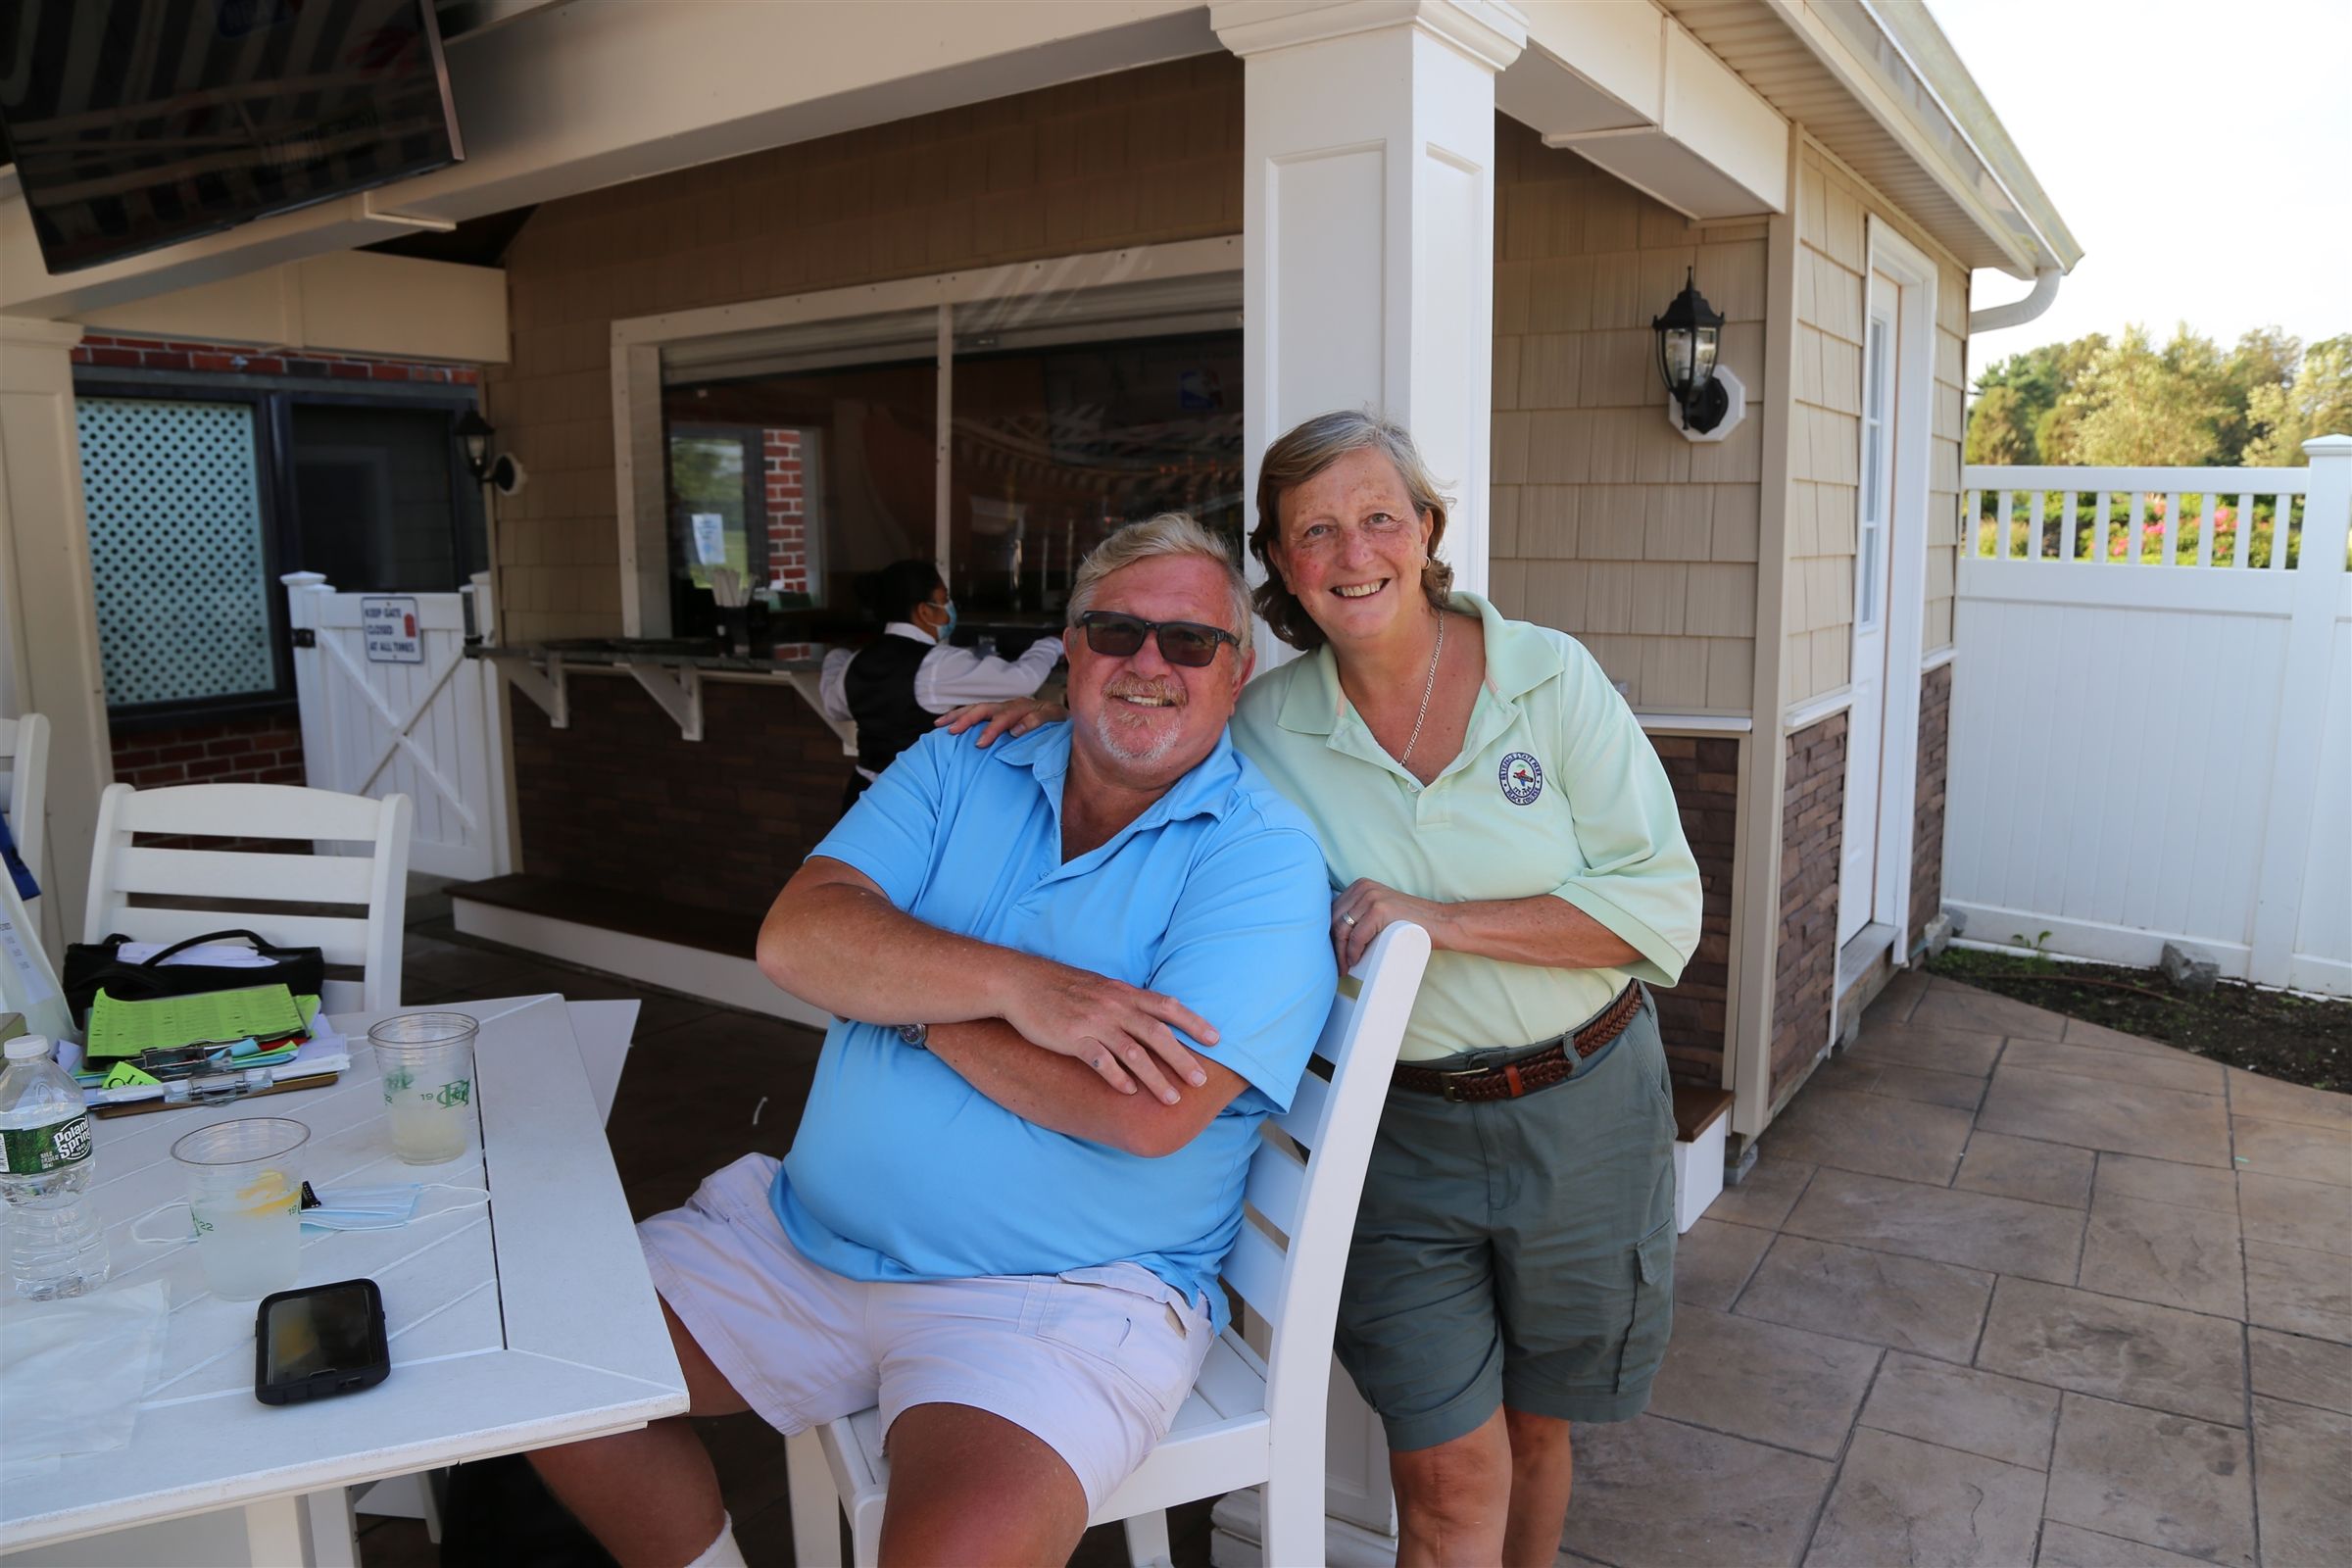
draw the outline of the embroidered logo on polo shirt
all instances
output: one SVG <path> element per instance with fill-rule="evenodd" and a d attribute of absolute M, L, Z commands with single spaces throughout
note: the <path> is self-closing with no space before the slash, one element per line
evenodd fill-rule
<path fill-rule="evenodd" d="M 1503 796 L 1514 805 L 1523 807 L 1533 804 L 1541 795 L 1543 787 L 1543 771 L 1536 758 L 1529 753 L 1515 752 L 1504 757 L 1498 769 L 1498 782 Z"/>

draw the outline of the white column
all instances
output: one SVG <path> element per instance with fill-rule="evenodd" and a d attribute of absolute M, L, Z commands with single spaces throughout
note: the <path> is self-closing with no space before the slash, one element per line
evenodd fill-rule
<path fill-rule="evenodd" d="M 83 331 L 78 324 L 0 316 L 0 711 L 44 713 L 53 724 L 47 796 L 47 871 L 39 906 L 43 944 L 61 963 L 64 941 L 80 939 L 98 797 L 113 775 L 80 469 L 70 353 Z"/>
<path fill-rule="evenodd" d="M 1248 484 L 1253 495 L 1258 458 L 1273 439 L 1304 418 L 1336 408 L 1369 408 L 1405 424 L 1455 503 L 1442 550 L 1462 588 L 1487 590 L 1494 251 L 1494 77 L 1525 45 L 1526 21 L 1513 7 L 1491 0 L 1231 0 L 1211 6 L 1212 27 L 1246 63 L 1244 216 Z"/>
<path fill-rule="evenodd" d="M 1494 74 L 1515 59 L 1527 39 L 1524 16 L 1495 0 L 1229 0 L 1211 5 L 1211 26 L 1246 64 L 1244 226 L 1247 492 L 1254 498 L 1258 462 L 1269 443 L 1302 419 L 1335 409 L 1367 408 L 1404 424 L 1454 503 L 1441 552 L 1464 589 L 1487 591 L 1493 315 Z M 1385 1448 L 1376 1421 L 1336 1367 L 1326 1434 L 1332 1561 L 1376 1562 L 1394 1558 Z M 1215 1561 L 1253 1560 L 1260 1527 L 1253 1494 L 1239 1494 L 1219 1505 Z M 1260 665 L 1290 654 L 1258 627 Z"/>

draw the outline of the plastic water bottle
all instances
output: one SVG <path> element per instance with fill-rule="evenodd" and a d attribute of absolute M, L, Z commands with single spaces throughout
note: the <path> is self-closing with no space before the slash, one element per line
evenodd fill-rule
<path fill-rule="evenodd" d="M 79 1085 L 51 1059 L 53 1042 L 42 1036 L 24 1036 L 5 1043 L 6 1071 L 0 1073 L 0 1146 L 4 1146 L 5 1173 L 0 1175 L 0 1194 L 8 1204 L 10 1276 L 19 1297 L 44 1300 L 78 1296 L 105 1282 L 110 1266 L 105 1237 L 84 1197 L 95 1167 L 90 1121 Z"/>

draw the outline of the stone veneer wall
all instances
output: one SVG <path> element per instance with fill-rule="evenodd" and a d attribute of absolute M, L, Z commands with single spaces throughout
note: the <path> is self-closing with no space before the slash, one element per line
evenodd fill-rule
<path fill-rule="evenodd" d="M 1927 925 L 1940 913 L 1940 877 L 1943 854 L 1949 722 L 1952 665 L 1948 662 L 1922 675 L 1909 919 L 1912 941 L 1922 941 Z"/>
<path fill-rule="evenodd" d="M 1847 716 L 1841 711 L 1788 737 L 1786 744 L 1787 786 L 1784 807 L 1779 946 L 1776 969 L 1769 1101 L 1776 1107 L 1800 1080 L 1818 1053 L 1828 1043 L 1838 954 L 1837 936 Z"/>
<path fill-rule="evenodd" d="M 1651 740 L 1673 787 L 1684 830 L 1698 865 L 1702 886 L 1701 939 L 1676 986 L 1656 993 L 1660 1026 L 1674 1077 L 1711 1089 L 1721 1087 L 1728 1033 L 1729 957 L 1738 802 L 1739 740 L 1654 735 Z"/>

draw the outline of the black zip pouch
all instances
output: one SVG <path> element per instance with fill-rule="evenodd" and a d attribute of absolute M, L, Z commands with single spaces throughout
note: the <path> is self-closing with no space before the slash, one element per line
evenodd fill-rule
<path fill-rule="evenodd" d="M 86 1022 L 88 1010 L 99 989 L 121 1002 L 146 1001 L 281 983 L 296 997 L 319 995 L 324 981 L 324 959 L 318 947 L 283 947 L 270 944 L 252 931 L 239 929 L 215 932 L 189 938 L 137 962 L 122 958 L 119 949 L 135 939 L 117 933 L 96 944 L 68 944 L 61 983 L 75 1022 Z M 168 962 L 164 960 L 191 947 L 241 938 L 256 954 L 271 961 L 265 965 L 228 965 Z"/>

